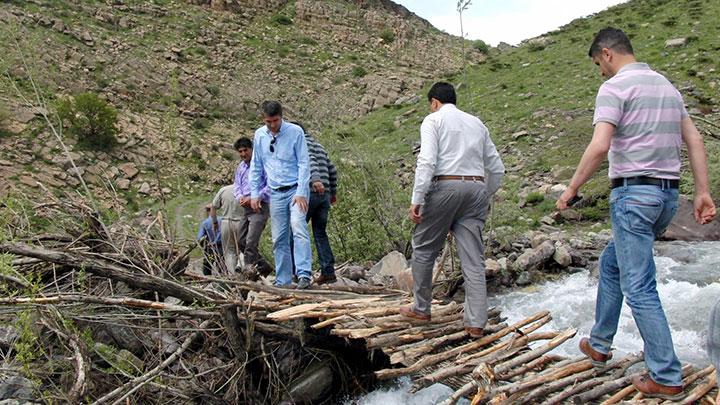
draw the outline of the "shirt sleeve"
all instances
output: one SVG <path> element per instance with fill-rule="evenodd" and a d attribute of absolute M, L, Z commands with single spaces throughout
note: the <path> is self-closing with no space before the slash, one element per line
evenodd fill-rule
<path fill-rule="evenodd" d="M 489 131 L 485 130 L 485 143 L 483 149 L 483 159 L 485 183 L 486 185 L 488 194 L 492 195 L 500 188 L 505 172 L 505 167 L 495 146 L 489 134 Z"/>
<path fill-rule="evenodd" d="M 249 176 L 250 182 L 250 190 L 251 198 L 255 199 L 259 198 L 263 188 L 262 179 L 264 175 L 264 169 L 261 150 L 260 138 L 256 131 L 253 142 L 253 153 L 250 166 L 250 172 Z"/>
<path fill-rule="evenodd" d="M 620 95 L 620 91 L 607 82 L 600 86 L 596 99 L 593 123 L 594 126 L 599 122 L 606 122 L 611 124 L 617 126 L 624 112 L 624 99 Z"/>
<path fill-rule="evenodd" d="M 319 151 L 318 144 L 311 140 L 306 138 L 307 147 L 308 149 L 310 169 L 310 183 L 319 182 L 323 181 L 321 179 L 319 167 L 320 164 L 318 155 Z"/>
<path fill-rule="evenodd" d="M 212 202 L 213 207 L 217 210 L 221 208 L 222 206 L 222 200 L 221 196 L 222 192 L 220 190 L 215 196 Z"/>
<path fill-rule="evenodd" d="M 196 240 L 200 240 L 204 237 L 206 236 L 205 221 L 205 219 L 200 225 L 199 230 L 197 235 Z"/>
<path fill-rule="evenodd" d="M 424 204 L 425 196 L 430 186 L 437 162 L 438 144 L 437 124 L 428 116 L 424 120 L 421 126 L 420 132 L 421 138 L 421 147 L 418 155 L 415 173 L 415 183 L 413 188 L 412 203 L 419 205 Z"/>
<path fill-rule="evenodd" d="M 298 165 L 298 182 L 296 196 L 301 196 L 309 200 L 309 186 L 310 178 L 309 157 L 307 145 L 303 131 L 298 129 L 298 135 L 294 146 Z"/>
<path fill-rule="evenodd" d="M 237 167 L 235 172 L 234 183 L 234 196 L 238 201 L 244 196 L 244 192 L 243 187 L 244 186 L 242 177 L 241 168 L 242 163 L 239 163 Z"/>

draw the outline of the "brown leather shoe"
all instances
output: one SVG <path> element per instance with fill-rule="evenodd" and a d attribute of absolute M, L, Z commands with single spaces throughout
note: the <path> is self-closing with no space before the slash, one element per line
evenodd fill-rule
<path fill-rule="evenodd" d="M 612 352 L 605 354 L 599 352 L 593 349 L 590 345 L 589 338 L 582 338 L 579 344 L 579 348 L 581 352 L 590 358 L 591 364 L 595 367 L 604 367 L 607 361 L 612 358 Z"/>
<path fill-rule="evenodd" d="M 684 398 L 683 386 L 668 386 L 656 383 L 649 376 L 645 375 L 646 376 L 637 376 L 632 379 L 632 382 L 636 389 L 642 393 L 646 398 L 659 398 L 672 401 L 678 401 Z"/>
<path fill-rule="evenodd" d="M 337 281 L 337 278 L 335 274 L 320 274 L 315 280 L 315 284 L 320 285 L 328 283 L 333 283 Z"/>
<path fill-rule="evenodd" d="M 472 338 L 480 338 L 484 336 L 484 330 L 483 328 L 475 327 L 471 327 L 465 326 L 464 331 Z"/>
<path fill-rule="evenodd" d="M 414 311 L 411 306 L 406 306 L 408 307 L 400 307 L 399 309 L 399 313 L 404 316 L 410 318 L 411 318 L 422 321 L 430 321 L 432 316 L 428 314 L 424 314 Z"/>

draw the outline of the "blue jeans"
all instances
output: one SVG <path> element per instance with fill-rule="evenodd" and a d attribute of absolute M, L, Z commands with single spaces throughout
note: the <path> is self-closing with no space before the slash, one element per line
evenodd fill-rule
<path fill-rule="evenodd" d="M 312 257 L 309 233 L 305 215 L 292 200 L 298 188 L 294 187 L 286 191 L 279 191 L 271 190 L 270 199 L 270 205 L 271 227 L 273 243 L 273 250 L 275 261 L 276 277 L 275 284 L 280 286 L 290 284 L 292 280 L 292 263 L 294 255 L 298 277 L 311 278 Z M 291 255 L 290 239 L 292 234 L 293 241 L 293 254 Z"/>
<path fill-rule="evenodd" d="M 321 274 L 330 275 L 334 275 L 335 271 L 334 267 L 335 261 L 326 230 L 330 208 L 330 194 L 326 192 L 322 194 L 311 192 L 308 212 L 306 217 L 307 221 L 311 221 L 314 240 L 320 264 Z"/>
<path fill-rule="evenodd" d="M 676 213 L 678 205 L 678 190 L 648 185 L 634 185 L 612 189 L 610 200 L 613 238 L 604 250 L 600 258 L 600 276 L 596 304 L 595 323 L 591 331 L 590 346 L 601 353 L 608 353 L 618 326 L 622 303 L 625 298 L 644 342 L 644 358 L 652 380 L 660 384 L 672 386 L 682 385 L 681 365 L 674 351 L 670 329 L 656 289 L 656 270 L 653 257 L 653 241 L 663 233 Z"/>

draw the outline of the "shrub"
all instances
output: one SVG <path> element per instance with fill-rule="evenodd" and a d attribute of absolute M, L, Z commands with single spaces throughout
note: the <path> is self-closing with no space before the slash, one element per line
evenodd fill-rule
<path fill-rule="evenodd" d="M 526 202 L 529 204 L 535 204 L 541 202 L 545 200 L 544 194 L 537 192 L 531 192 L 526 198 Z"/>
<path fill-rule="evenodd" d="M 292 25 L 294 21 L 290 17 L 283 14 L 277 14 L 272 17 L 272 22 L 277 25 Z"/>
<path fill-rule="evenodd" d="M 391 29 L 387 28 L 381 32 L 380 35 L 381 40 L 382 39 L 383 43 L 388 44 L 392 43 L 395 39 L 395 35 L 393 31 Z"/>
<path fill-rule="evenodd" d="M 483 41 L 478 39 L 478 40 L 473 41 L 472 45 L 474 49 L 484 54 L 488 54 L 490 49 L 488 45 Z"/>
<path fill-rule="evenodd" d="M 361 66 L 355 66 L 352 70 L 352 75 L 355 77 L 359 77 L 357 78 L 367 75 L 367 72 L 365 68 Z"/>
<path fill-rule="evenodd" d="M 81 93 L 72 99 L 67 98 L 60 100 L 57 104 L 57 113 L 70 134 L 76 137 L 80 146 L 95 149 L 111 148 L 116 142 L 116 135 L 119 131 L 117 127 L 117 113 L 116 109 L 93 93 Z"/>

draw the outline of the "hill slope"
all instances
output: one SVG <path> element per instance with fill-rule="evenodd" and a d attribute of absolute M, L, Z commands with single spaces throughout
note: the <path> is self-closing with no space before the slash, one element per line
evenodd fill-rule
<path fill-rule="evenodd" d="M 542 227 L 553 210 L 554 198 L 546 193 L 555 183 L 566 183 L 591 135 L 592 104 L 601 79 L 586 53 L 594 32 L 610 24 L 625 29 L 631 35 L 639 58 L 667 75 L 683 93 L 693 115 L 718 123 L 718 70 L 720 0 L 636 0 L 576 21 L 514 49 L 493 50 L 487 59 L 472 50 L 463 61 L 458 43 L 391 1 L 248 0 L 204 1 L 107 2 L 15 1 L 4 3 L 0 17 L 11 29 L 2 31 L 3 68 L 23 92 L 29 93 L 28 71 L 34 72 L 44 94 L 50 98 L 89 90 L 100 93 L 121 110 L 121 145 L 112 152 L 73 151 L 94 194 L 122 214 L 162 203 L 189 237 L 197 208 L 218 186 L 230 180 L 236 157 L 226 146 L 240 134 L 249 134 L 258 124 L 256 105 L 265 98 L 278 98 L 288 105 L 290 118 L 303 120 L 328 149 L 341 170 L 340 196 L 330 224 L 330 234 L 340 260 L 375 260 L 390 249 L 407 250 L 411 226 L 406 218 L 419 125 L 427 110 L 424 94 L 431 81 L 445 79 L 459 84 L 459 107 L 480 116 L 487 124 L 510 172 L 489 223 L 496 240 L 508 240 L 524 230 Z M 0 191 L 37 191 L 36 179 L 60 192 L 76 186 L 60 148 L 44 124 L 22 105 L 11 87 L 3 86 L 0 102 L 11 115 L 0 137 Z M 571 231 L 576 225 L 605 227 L 608 190 L 604 174 L 598 174 L 584 191 L 588 203 L 578 211 L 583 220 L 557 225 Z M 713 191 L 720 185 L 717 141 L 707 140 L 712 163 Z M 19 61 L 12 39 L 16 37 L 31 62 L 26 70 Z M 665 47 L 666 39 L 686 38 L 681 47 Z M 718 132 L 716 127 L 697 120 L 702 130 Z M 683 191 L 691 191 L 691 179 L 685 173 Z M 459 72 L 465 61 L 470 65 L 464 74 Z"/>

